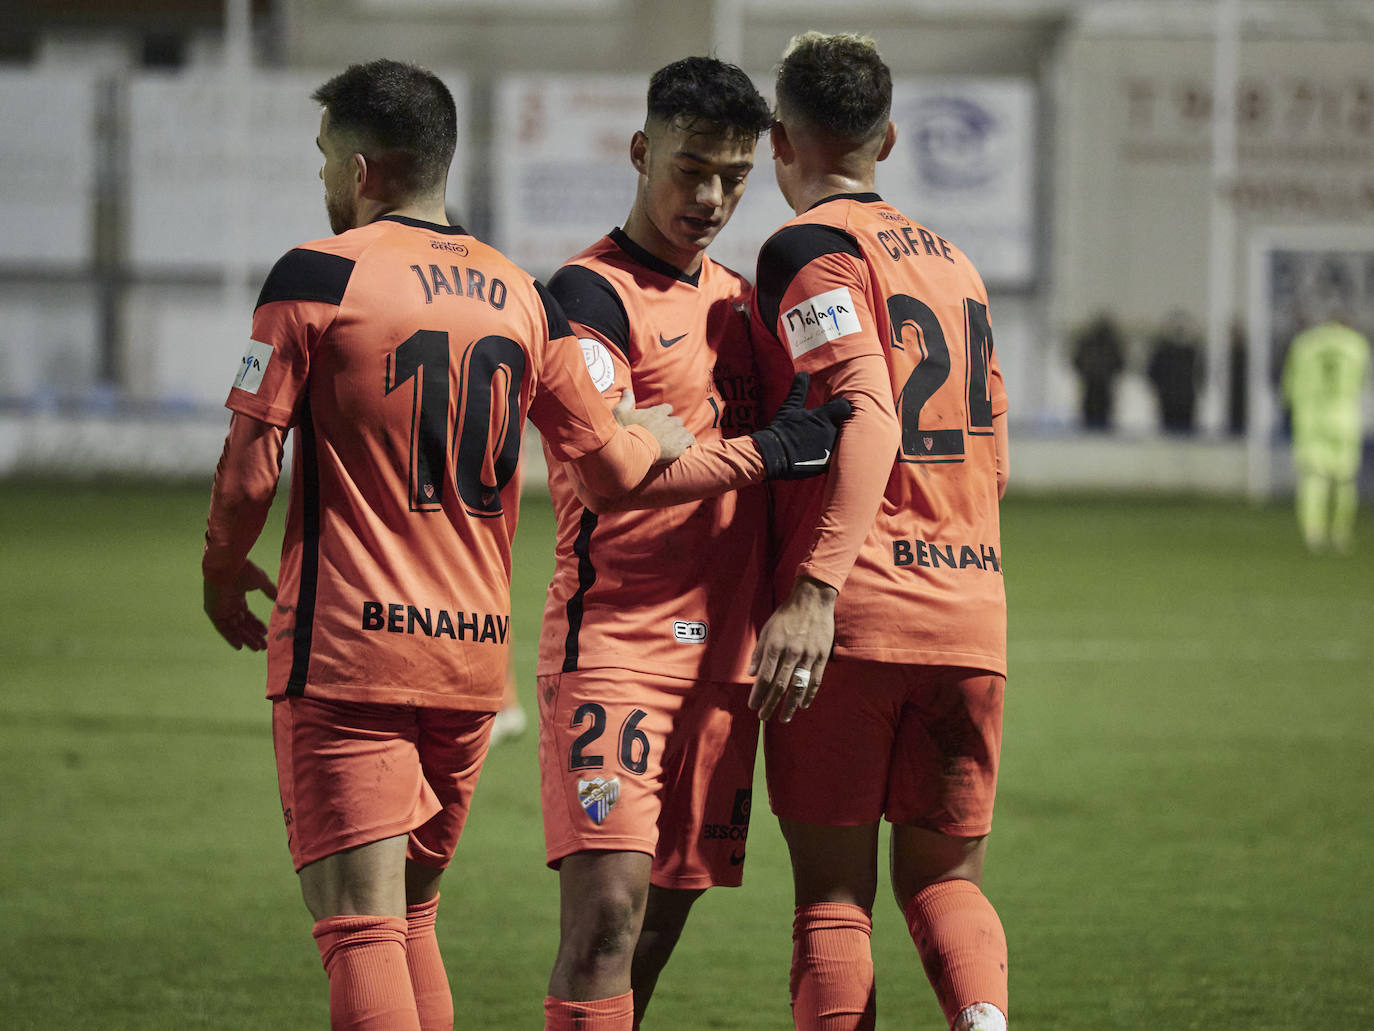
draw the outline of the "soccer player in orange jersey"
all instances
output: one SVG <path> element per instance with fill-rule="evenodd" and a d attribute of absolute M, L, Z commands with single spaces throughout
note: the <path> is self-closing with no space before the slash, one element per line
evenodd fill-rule
<path fill-rule="evenodd" d="M 439 880 L 462 831 L 506 679 L 511 551 L 519 500 L 515 476 L 525 418 L 536 423 L 550 452 L 610 497 L 637 485 L 654 463 L 678 455 L 693 438 L 664 408 L 617 414 L 642 425 L 621 429 L 591 378 L 562 311 L 530 276 L 444 216 L 444 187 L 456 140 L 455 104 L 442 82 L 426 71 L 388 60 L 353 66 L 319 88 L 321 173 L 333 237 L 298 246 L 279 260 L 262 287 L 252 322 L 252 337 L 226 404 L 234 412 L 214 483 L 202 564 L 205 611 L 235 648 L 266 649 L 278 777 L 288 841 L 328 978 L 334 1028 L 451 1029 L 453 1004 L 434 932 Z M 246 558 L 266 519 L 278 478 L 287 429 L 294 433 L 293 473 L 278 585 Z M 255 588 L 276 599 L 268 627 L 245 604 Z"/>
<path fill-rule="evenodd" d="M 1005 671 L 1005 608 L 998 510 L 1007 475 L 1006 397 L 992 342 L 986 290 L 972 263 L 947 239 L 884 202 L 875 191 L 875 167 L 894 147 L 890 73 L 868 38 L 808 33 L 793 40 L 779 67 L 771 142 L 778 186 L 797 216 L 766 241 L 758 261 L 755 312 L 765 403 L 783 389 L 794 370 L 808 371 L 815 397 L 845 396 L 853 406 L 825 481 L 775 489 L 780 606 L 759 634 L 752 701 L 765 723 L 765 759 L 771 803 L 789 847 L 794 874 L 795 910 L 791 995 L 797 1029 L 874 1028 L 874 977 L 869 941 L 876 888 L 879 820 L 891 821 L 891 886 L 949 1025 L 959 1031 L 1006 1029 L 1007 951 L 1000 919 L 979 888 L 995 793 Z"/>
<path fill-rule="evenodd" d="M 637 1025 L 695 899 L 710 885 L 739 885 L 745 853 L 758 722 L 748 708 L 748 660 L 765 605 L 766 495 L 759 489 L 648 511 L 613 511 L 578 483 L 577 470 L 550 462 L 550 485 L 558 522 L 556 570 L 545 610 L 539 657 L 540 757 L 547 858 L 560 876 L 561 936 L 546 1003 L 546 1028 L 625 1031 Z M 743 195 L 758 138 L 772 120 L 766 103 L 740 68 L 714 59 L 694 56 L 661 68 L 650 80 L 646 123 L 629 144 L 639 188 L 625 224 L 574 257 L 550 279 L 550 288 L 578 332 L 594 381 L 612 399 L 629 387 L 639 401 L 669 402 L 700 443 L 643 489 L 669 491 L 636 504 L 681 498 L 668 485 L 697 461 L 723 452 L 733 486 L 761 479 L 756 430 L 757 384 L 748 335 L 749 286 L 744 279 L 704 254 Z"/>

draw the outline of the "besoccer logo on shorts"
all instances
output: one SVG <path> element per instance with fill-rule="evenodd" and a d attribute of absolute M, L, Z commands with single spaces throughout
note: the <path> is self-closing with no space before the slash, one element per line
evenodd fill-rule
<path fill-rule="evenodd" d="M 579 802 L 584 810 L 596 825 L 601 825 L 608 816 L 619 797 L 620 785 L 618 777 L 605 778 L 598 776 L 590 780 L 578 779 L 578 792 Z"/>

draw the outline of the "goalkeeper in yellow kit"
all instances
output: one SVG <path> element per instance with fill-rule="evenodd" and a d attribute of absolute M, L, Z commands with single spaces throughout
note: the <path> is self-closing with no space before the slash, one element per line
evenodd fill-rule
<path fill-rule="evenodd" d="M 1335 317 L 1296 335 L 1286 358 L 1282 378 L 1283 396 L 1292 413 L 1293 451 L 1297 475 L 1296 503 L 1299 528 L 1310 551 L 1323 550 L 1328 544 L 1343 552 L 1351 547 L 1358 496 L 1357 480 L 1362 444 L 1361 395 L 1370 364 L 1370 345 L 1364 336 Z"/>

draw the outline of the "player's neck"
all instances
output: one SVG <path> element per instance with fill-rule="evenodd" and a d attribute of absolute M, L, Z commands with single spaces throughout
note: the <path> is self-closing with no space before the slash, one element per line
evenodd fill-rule
<path fill-rule="evenodd" d="M 365 199 L 360 206 L 357 223 L 360 226 L 369 224 L 387 216 L 398 216 L 438 225 L 450 225 L 443 201 L 425 200 L 415 200 L 403 203 Z"/>
<path fill-rule="evenodd" d="M 788 198 L 795 213 L 799 215 L 826 198 L 842 194 L 872 193 L 875 189 L 875 176 L 871 173 L 857 176 L 831 171 L 819 170 L 801 177 Z"/>
<path fill-rule="evenodd" d="M 705 251 L 701 249 L 687 249 L 676 247 L 657 229 L 652 220 L 635 204 L 621 229 L 629 239 L 652 255 L 688 276 L 694 276 L 701 267 Z"/>

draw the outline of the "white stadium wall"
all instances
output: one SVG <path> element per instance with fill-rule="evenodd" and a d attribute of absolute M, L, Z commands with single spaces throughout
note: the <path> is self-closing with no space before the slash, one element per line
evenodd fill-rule
<path fill-rule="evenodd" d="M 989 281 L 995 338 L 1011 396 L 1018 485 L 1244 490 L 1244 455 L 1212 433 L 1189 441 L 1161 438 L 1141 354 L 1150 333 L 1174 307 L 1207 315 L 1213 44 L 1208 17 L 1153 17 L 1169 5 L 1131 4 L 1124 20 L 1089 16 L 1101 5 L 1037 4 L 916 12 L 899 0 L 859 0 L 842 12 L 818 0 L 683 0 L 682 4 L 474 0 L 465 16 L 440 0 L 282 0 L 276 51 L 289 68 L 254 68 L 249 89 L 225 90 L 217 65 L 200 63 L 174 73 L 85 68 L 81 46 L 47 48 L 63 60 L 0 71 L 0 128 L 10 142 L 0 160 L 0 471 L 109 468 L 201 474 L 213 468 L 226 416 L 220 405 L 244 339 L 257 284 L 283 248 L 327 233 L 313 141 L 318 115 L 308 91 L 346 62 L 387 52 L 462 72 L 445 75 L 460 103 L 460 153 L 449 188 L 453 214 L 541 275 L 624 218 L 634 189 L 626 149 L 640 118 L 646 73 L 684 53 L 731 47 L 767 93 L 770 66 L 788 35 L 802 27 L 872 30 L 894 70 L 899 148 L 879 172 L 879 191 L 969 252 Z M 1236 175 L 1221 195 L 1235 221 L 1232 312 L 1240 318 L 1249 302 L 1246 239 L 1260 225 L 1374 224 L 1374 35 L 1340 40 L 1321 30 L 1292 36 L 1268 23 L 1248 27 L 1240 49 Z M 1124 320 L 1131 355 L 1118 391 L 1117 433 L 1084 441 L 1077 432 L 1078 382 L 1068 365 L 1066 339 L 1085 318 L 1107 308 Z M 774 188 L 764 143 L 750 190 L 712 255 L 748 274 L 758 243 L 789 214 Z"/>

